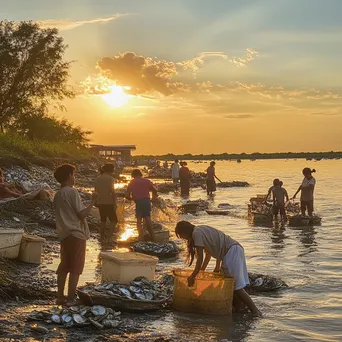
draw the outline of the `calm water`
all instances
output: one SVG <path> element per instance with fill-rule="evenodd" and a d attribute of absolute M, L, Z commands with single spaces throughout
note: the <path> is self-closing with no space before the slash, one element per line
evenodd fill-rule
<path fill-rule="evenodd" d="M 264 314 L 263 319 L 254 319 L 247 315 L 235 315 L 231 318 L 215 318 L 193 315 L 184 315 L 176 313 L 156 314 L 156 319 L 151 327 L 177 337 L 181 341 L 215 341 L 225 338 L 232 341 L 342 341 L 342 200 L 342 193 L 340 189 L 340 180 L 342 161 L 338 160 L 314 162 L 307 162 L 303 160 L 277 161 L 244 161 L 240 164 L 233 162 L 218 162 L 216 168 L 218 177 L 223 181 L 243 180 L 248 182 L 253 186 L 246 188 L 218 189 L 211 206 L 215 207 L 220 203 L 228 203 L 234 206 L 230 217 L 201 215 L 196 217 L 187 216 L 182 218 L 191 220 L 196 224 L 208 224 L 220 229 L 239 241 L 244 246 L 249 271 L 278 276 L 288 283 L 289 289 L 273 294 L 265 294 L 252 297 Z M 316 168 L 315 210 L 323 217 L 322 226 L 318 227 L 292 228 L 271 228 L 249 225 L 246 216 L 246 204 L 251 196 L 267 192 L 274 178 L 281 178 L 291 197 L 302 181 L 301 169 L 307 166 Z M 88 256 L 88 270 L 82 278 L 82 282 L 94 279 L 94 270 L 98 264 L 97 257 L 100 250 L 94 240 L 90 245 Z M 191 194 L 191 199 L 206 198 L 206 192 L 196 188 Z M 197 171 L 203 171 L 208 165 L 204 163 L 198 164 L 189 163 L 190 168 Z M 182 260 L 175 265 L 165 264 L 158 265 L 159 270 L 182 266 Z M 165 197 L 180 203 L 182 199 L 174 194 Z M 167 222 L 173 228 L 174 223 Z"/>

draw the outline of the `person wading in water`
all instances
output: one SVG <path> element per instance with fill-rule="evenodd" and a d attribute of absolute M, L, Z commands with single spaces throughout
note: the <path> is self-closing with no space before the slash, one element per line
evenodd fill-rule
<path fill-rule="evenodd" d="M 206 171 L 207 175 L 206 183 L 207 189 L 207 195 L 211 197 L 216 190 L 216 183 L 215 179 L 219 180 L 220 181 L 217 177 L 215 171 L 215 167 L 216 163 L 213 161 L 212 161 Z"/>
<path fill-rule="evenodd" d="M 181 190 L 181 195 L 184 196 L 189 196 L 190 190 L 190 171 L 188 167 L 186 162 L 181 162 L 181 167 L 179 171 L 180 186 Z"/>
<path fill-rule="evenodd" d="M 151 207 L 150 192 L 152 192 L 152 202 L 158 197 L 157 191 L 152 182 L 148 178 L 143 178 L 142 172 L 138 169 L 133 170 L 131 175 L 133 179 L 129 184 L 127 190 L 126 194 L 126 198 L 130 200 L 132 199 L 135 201 L 136 207 L 137 227 L 139 235 L 139 240 L 142 241 L 144 240 L 144 230 L 143 223 L 145 223 L 152 241 L 155 241 L 155 236 L 151 219 Z"/>
<path fill-rule="evenodd" d="M 301 196 L 300 200 L 301 204 L 301 212 L 304 217 L 307 209 L 308 212 L 308 216 L 312 217 L 314 208 L 313 201 L 314 203 L 314 191 L 316 183 L 316 182 L 315 178 L 311 175 L 317 171 L 315 169 L 311 170 L 310 168 L 305 168 L 301 171 L 304 176 L 302 183 L 295 194 L 294 193 L 293 199 L 295 199 L 298 193 L 301 191 Z"/>

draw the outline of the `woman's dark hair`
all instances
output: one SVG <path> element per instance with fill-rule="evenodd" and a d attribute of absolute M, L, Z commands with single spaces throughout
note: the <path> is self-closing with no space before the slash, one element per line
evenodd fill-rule
<path fill-rule="evenodd" d="M 309 174 L 314 173 L 317 171 L 314 169 L 311 170 L 311 169 L 307 167 L 303 169 L 302 172 L 304 174 Z"/>
<path fill-rule="evenodd" d="M 281 180 L 279 183 L 280 187 L 284 186 L 283 185 L 283 182 Z"/>
<path fill-rule="evenodd" d="M 183 164 L 182 162 L 183 166 L 187 166 L 187 162 L 183 162 Z"/>
<path fill-rule="evenodd" d="M 143 176 L 141 171 L 139 170 L 141 169 L 134 169 L 131 174 L 132 178 L 141 177 Z"/>
<path fill-rule="evenodd" d="M 54 176 L 58 183 L 59 182 L 61 184 L 68 180 L 69 176 L 73 174 L 76 169 L 75 166 L 74 166 L 70 164 L 64 164 L 58 167 L 57 167 L 54 173 Z"/>
<path fill-rule="evenodd" d="M 216 163 L 217 162 L 213 161 L 209 164 L 212 165 L 216 165 Z"/>
<path fill-rule="evenodd" d="M 280 180 L 278 179 L 274 179 L 273 182 L 273 186 L 276 186 L 280 184 Z"/>
<path fill-rule="evenodd" d="M 113 173 L 115 169 L 115 168 L 113 164 L 106 164 L 101 167 L 103 168 L 101 168 L 103 173 Z"/>
<path fill-rule="evenodd" d="M 186 236 L 187 236 L 191 237 L 187 242 L 187 247 L 188 253 L 186 262 L 191 266 L 193 262 L 195 255 L 196 250 L 195 247 L 193 239 L 192 240 L 192 234 L 195 226 L 189 222 L 187 221 L 181 221 L 177 223 L 175 230 L 176 236 L 180 238 Z"/>

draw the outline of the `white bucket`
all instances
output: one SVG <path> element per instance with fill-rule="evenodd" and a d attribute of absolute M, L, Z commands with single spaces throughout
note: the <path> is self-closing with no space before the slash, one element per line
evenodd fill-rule
<path fill-rule="evenodd" d="M 24 232 L 23 229 L 13 229 L 1 228 L 0 226 L 0 257 L 11 259 L 15 259 L 18 257 L 22 238 Z"/>

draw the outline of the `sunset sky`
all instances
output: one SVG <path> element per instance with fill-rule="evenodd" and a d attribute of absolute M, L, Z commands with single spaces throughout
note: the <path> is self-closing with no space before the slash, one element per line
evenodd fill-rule
<path fill-rule="evenodd" d="M 312 151 L 342 150 L 342 0 L 111 0 L 0 0 L 0 14 L 2 19 L 39 21 L 43 27 L 58 27 L 69 47 L 65 59 L 73 60 L 72 81 L 79 91 L 76 99 L 66 101 L 67 113 L 56 113 L 93 132 L 93 142 L 105 144 L 137 144 L 137 154 L 194 153 Z"/>

